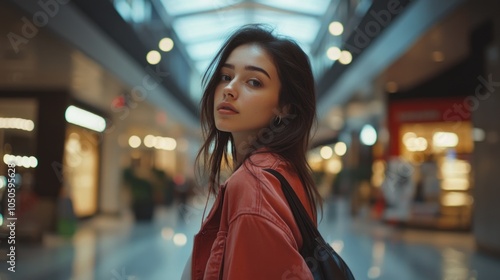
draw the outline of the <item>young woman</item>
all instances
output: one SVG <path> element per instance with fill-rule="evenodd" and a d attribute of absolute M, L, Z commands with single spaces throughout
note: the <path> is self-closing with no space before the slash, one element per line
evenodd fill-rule
<path fill-rule="evenodd" d="M 281 173 L 291 185 L 312 219 L 316 222 L 316 208 L 321 205 L 321 200 L 314 186 L 306 156 L 311 127 L 315 119 L 315 88 L 310 64 L 306 55 L 293 40 L 283 37 L 275 36 L 272 31 L 262 25 L 246 25 L 232 34 L 219 51 L 203 77 L 204 93 L 201 103 L 202 126 L 206 140 L 198 155 L 197 161 L 206 172 L 211 193 L 217 195 L 214 205 L 195 238 L 191 263 L 187 265 L 183 279 L 232 279 L 236 280 L 275 279 L 313 279 L 306 263 L 299 253 L 302 243 L 301 236 L 278 179 L 263 169 L 271 168 Z M 219 185 L 223 166 L 232 167 L 233 172 L 223 185 Z"/>

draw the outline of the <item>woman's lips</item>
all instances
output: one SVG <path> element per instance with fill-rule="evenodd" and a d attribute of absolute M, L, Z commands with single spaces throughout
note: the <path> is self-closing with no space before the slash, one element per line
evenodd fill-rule
<path fill-rule="evenodd" d="M 232 104 L 231 104 L 227 102 L 223 102 L 217 106 L 217 111 L 221 114 L 237 114 L 239 113 Z"/>
<path fill-rule="evenodd" d="M 225 115 L 229 115 L 238 114 L 238 113 L 230 109 L 224 108 L 220 108 L 222 109 L 218 109 L 218 112 L 221 114 Z"/>

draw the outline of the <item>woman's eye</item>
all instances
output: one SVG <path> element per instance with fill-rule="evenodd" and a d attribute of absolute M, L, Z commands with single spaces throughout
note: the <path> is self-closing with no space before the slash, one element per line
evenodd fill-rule
<path fill-rule="evenodd" d="M 231 77 L 229 75 L 223 74 L 221 76 L 221 81 L 230 81 L 231 79 Z"/>
<path fill-rule="evenodd" d="M 260 81 L 256 80 L 249 80 L 249 82 L 248 82 L 251 86 L 256 87 L 260 87 L 262 85 Z"/>

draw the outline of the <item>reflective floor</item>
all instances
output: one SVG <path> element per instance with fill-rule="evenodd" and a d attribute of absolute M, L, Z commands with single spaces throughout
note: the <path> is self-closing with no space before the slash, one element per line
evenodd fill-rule
<path fill-rule="evenodd" d="M 48 279 L 52 280 L 65 279 L 108 279 L 115 280 L 148 279 L 179 279 L 192 246 L 192 238 L 200 225 L 202 210 L 201 204 L 193 204 L 184 210 L 184 218 L 180 218 L 178 207 L 157 209 L 153 224 L 134 224 L 130 214 L 125 214 L 122 218 L 98 217 L 82 223 L 73 238 L 66 239 L 55 236 L 44 236 L 43 245 L 20 245 L 17 251 L 16 273 L 9 272 L 3 258 L 0 267 L 0 279 Z M 355 219 L 350 218 L 346 201 L 338 200 L 326 205 L 323 220 L 320 225 L 320 229 L 324 236 L 337 250 L 349 265 L 357 279 L 454 279 L 500 279 L 500 259 L 475 253 L 472 234 L 410 229 L 398 229 L 367 218 L 360 217 Z"/>

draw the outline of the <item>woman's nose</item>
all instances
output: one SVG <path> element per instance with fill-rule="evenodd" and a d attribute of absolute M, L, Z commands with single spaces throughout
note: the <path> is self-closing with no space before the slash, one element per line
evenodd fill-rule
<path fill-rule="evenodd" d="M 235 86 L 235 82 L 234 78 L 231 82 L 226 85 L 223 89 L 223 97 L 226 98 L 229 96 L 230 96 L 234 99 L 238 98 L 237 97 L 237 91 Z"/>

